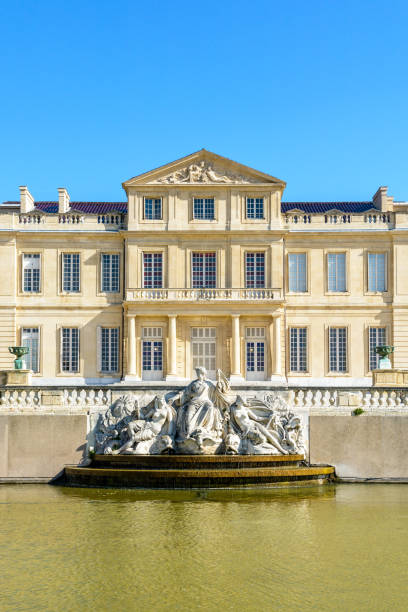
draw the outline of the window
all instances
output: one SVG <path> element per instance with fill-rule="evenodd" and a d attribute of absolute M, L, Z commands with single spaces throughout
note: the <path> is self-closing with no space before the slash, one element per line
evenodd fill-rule
<path fill-rule="evenodd" d="M 80 257 L 79 253 L 63 253 L 63 257 L 62 261 L 63 267 L 63 291 L 68 292 L 80 292 Z"/>
<path fill-rule="evenodd" d="M 216 371 L 216 328 L 210 328 L 192 328 L 192 336 L 191 340 L 192 344 L 193 370 L 198 366 L 202 366 L 206 368 L 208 377 L 211 379 L 215 379 Z"/>
<path fill-rule="evenodd" d="M 264 219 L 264 198 L 247 198 L 246 203 L 246 217 L 249 219 Z"/>
<path fill-rule="evenodd" d="M 214 220 L 214 198 L 194 198 L 193 205 L 193 218 L 197 219 Z"/>
<path fill-rule="evenodd" d="M 23 254 L 23 292 L 29 292 L 36 293 L 40 292 L 40 254 L 35 253 L 33 254 Z"/>
<path fill-rule="evenodd" d="M 265 329 L 261 327 L 254 328 L 246 328 L 246 380 L 264 380 L 265 376 L 265 343 L 264 339 L 265 333 Z"/>
<path fill-rule="evenodd" d="M 146 380 L 158 380 L 162 378 L 163 374 L 163 351 L 162 328 L 158 327 L 143 328 L 142 357 L 142 378 Z"/>
<path fill-rule="evenodd" d="M 144 267 L 143 276 L 144 288 L 162 288 L 162 253 L 143 253 L 143 265 Z"/>
<path fill-rule="evenodd" d="M 25 364 L 26 368 L 31 370 L 34 372 L 39 372 L 39 330 L 38 326 L 33 328 L 22 328 L 21 333 L 21 345 L 29 348 L 29 353 L 23 357 Z"/>
<path fill-rule="evenodd" d="M 117 372 L 119 368 L 119 328 L 107 328 L 103 327 L 99 328 L 100 332 L 100 347 L 101 355 L 100 353 L 101 360 L 100 362 L 101 366 L 100 368 L 101 372 Z"/>
<path fill-rule="evenodd" d="M 250 252 L 246 253 L 245 260 L 245 282 L 247 288 L 261 288 L 265 287 L 265 252 Z"/>
<path fill-rule="evenodd" d="M 290 253 L 288 256 L 289 289 L 290 292 L 307 292 L 306 271 L 306 253 Z"/>
<path fill-rule="evenodd" d="M 145 198 L 144 203 L 144 218 L 151 220 L 158 220 L 162 219 L 162 198 Z"/>
<path fill-rule="evenodd" d="M 347 328 L 329 328 L 329 368 L 331 372 L 347 372 Z"/>
<path fill-rule="evenodd" d="M 290 328 L 290 371 L 295 372 L 307 372 L 307 328 Z"/>
<path fill-rule="evenodd" d="M 120 288 L 119 267 L 119 254 L 112 254 L 102 253 L 101 258 L 101 262 L 102 268 L 101 272 L 102 286 L 102 292 L 119 292 Z"/>
<path fill-rule="evenodd" d="M 387 290 L 386 283 L 386 253 L 368 253 L 368 291 L 373 292 L 384 292 Z"/>
<path fill-rule="evenodd" d="M 192 288 L 216 288 L 216 253 L 214 252 L 205 253 L 197 252 L 192 252 Z"/>
<path fill-rule="evenodd" d="M 346 253 L 330 253 L 327 255 L 328 271 L 328 292 L 346 292 Z"/>
<path fill-rule="evenodd" d="M 379 361 L 380 357 L 375 351 L 376 346 L 386 345 L 386 327 L 369 327 L 369 369 L 371 370 L 379 368 Z"/>
<path fill-rule="evenodd" d="M 79 328 L 61 328 L 61 370 L 64 372 L 77 372 L 79 369 Z"/>

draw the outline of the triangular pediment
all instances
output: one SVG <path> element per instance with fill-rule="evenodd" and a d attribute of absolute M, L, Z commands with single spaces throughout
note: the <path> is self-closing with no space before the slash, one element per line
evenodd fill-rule
<path fill-rule="evenodd" d="M 191 184 L 208 185 L 246 185 L 251 184 L 266 185 L 273 185 L 284 188 L 286 183 L 272 176 L 203 149 L 202 150 L 153 170 L 134 177 L 123 183 L 124 188 L 140 185 L 187 185 Z"/>

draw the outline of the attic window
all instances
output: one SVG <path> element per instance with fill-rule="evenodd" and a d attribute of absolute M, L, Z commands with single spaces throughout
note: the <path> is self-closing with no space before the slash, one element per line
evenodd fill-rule
<path fill-rule="evenodd" d="M 144 203 L 144 219 L 151 220 L 162 220 L 162 198 L 145 198 Z"/>

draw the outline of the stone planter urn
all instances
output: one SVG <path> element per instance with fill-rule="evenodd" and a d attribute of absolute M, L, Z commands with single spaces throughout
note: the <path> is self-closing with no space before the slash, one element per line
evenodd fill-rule
<path fill-rule="evenodd" d="M 375 352 L 380 356 L 379 365 L 379 369 L 392 369 L 391 362 L 389 358 L 389 355 L 394 352 L 394 346 L 386 345 L 380 345 L 375 348 Z"/>
<path fill-rule="evenodd" d="M 29 348 L 28 347 L 20 346 L 11 346 L 13 347 L 8 347 L 9 352 L 17 357 L 14 361 L 14 369 L 16 370 L 20 370 L 25 369 L 25 364 L 22 358 L 24 355 L 28 354 L 29 350 Z"/>

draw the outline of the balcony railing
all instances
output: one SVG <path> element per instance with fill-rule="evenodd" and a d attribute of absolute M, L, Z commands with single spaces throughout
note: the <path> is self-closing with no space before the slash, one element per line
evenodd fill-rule
<path fill-rule="evenodd" d="M 281 289 L 273 288 L 188 288 L 184 289 L 160 288 L 141 288 L 127 290 L 127 301 L 179 301 L 183 302 L 216 301 L 271 301 L 281 299 Z"/>

